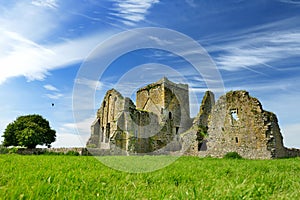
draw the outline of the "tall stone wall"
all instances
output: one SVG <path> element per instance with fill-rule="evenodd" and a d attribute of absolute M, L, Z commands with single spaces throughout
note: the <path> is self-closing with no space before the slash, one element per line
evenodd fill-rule
<path fill-rule="evenodd" d="M 266 159 L 270 158 L 283 157 L 285 156 L 285 149 L 283 145 L 282 138 L 278 124 L 278 122 L 275 114 L 263 110 L 261 103 L 257 99 L 250 96 L 248 92 L 244 91 L 232 91 L 221 97 L 213 108 L 210 117 L 208 126 L 207 149 L 202 155 L 209 155 L 215 157 L 222 157 L 229 152 L 236 152 L 246 158 Z"/>
<path fill-rule="evenodd" d="M 124 109 L 125 101 L 124 97 L 117 91 L 113 89 L 112 89 L 106 92 L 106 94 L 100 108 L 97 112 L 97 116 L 91 127 L 91 136 L 87 143 L 88 148 L 89 147 L 94 147 L 98 148 L 109 149 L 110 147 L 110 140 L 116 132 L 118 129 L 116 121 L 117 120 Z"/>

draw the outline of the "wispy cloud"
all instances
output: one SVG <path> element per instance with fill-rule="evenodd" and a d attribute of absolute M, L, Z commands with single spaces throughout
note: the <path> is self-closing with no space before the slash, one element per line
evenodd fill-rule
<path fill-rule="evenodd" d="M 145 15 L 147 15 L 149 11 L 149 10 L 154 4 L 159 3 L 159 0 L 142 0 L 138 1 L 134 0 L 114 0 L 114 8 L 111 10 L 115 11 L 110 14 L 113 16 L 115 16 L 120 18 L 121 20 L 120 21 L 127 25 L 131 26 L 140 21 L 142 21 L 145 19 Z"/>
<path fill-rule="evenodd" d="M 218 46 L 208 47 L 208 51 L 211 53 L 216 53 L 219 55 L 215 56 L 215 60 L 219 68 L 230 71 L 233 71 L 243 69 L 254 70 L 254 68 L 261 66 L 268 67 L 272 67 L 272 63 L 293 57 L 299 57 L 300 53 L 300 29 L 295 26 L 295 24 L 290 24 L 290 27 L 287 29 L 281 29 L 279 25 L 282 22 L 278 22 L 278 26 L 276 31 L 272 29 L 256 31 L 260 29 L 257 27 L 255 32 L 242 33 L 231 38 L 231 40 L 219 41 L 220 42 Z M 263 25 L 264 27 L 267 25 Z"/>
<path fill-rule="evenodd" d="M 59 93 L 55 93 L 53 94 L 46 94 L 46 95 L 48 98 L 56 100 L 64 96 L 62 95 L 64 94 Z"/>
<path fill-rule="evenodd" d="M 103 84 L 103 83 L 97 80 L 92 80 L 84 78 L 77 78 L 79 79 L 75 79 L 75 83 L 87 86 L 92 89 L 95 90 L 100 90 L 102 88 Z"/>
<path fill-rule="evenodd" d="M 59 132 L 63 133 L 76 134 L 85 145 L 90 135 L 91 134 L 90 129 L 92 123 L 96 118 L 96 116 L 90 116 L 83 120 L 75 123 L 66 123 L 62 125 L 59 129 Z"/>
<path fill-rule="evenodd" d="M 282 130 L 283 138 L 285 146 L 289 147 L 298 148 L 300 147 L 299 144 L 300 136 L 299 132 L 300 128 L 300 123 L 296 123 L 294 124 L 290 124 L 286 126 L 282 127 L 283 128 Z"/>
<path fill-rule="evenodd" d="M 195 8 L 196 6 L 197 8 L 197 3 L 196 5 L 195 0 L 185 0 L 188 5 Z"/>
<path fill-rule="evenodd" d="M 58 5 L 57 0 L 33 0 L 31 3 L 36 6 L 44 7 L 49 8 L 50 8 L 54 9 L 58 7 Z"/>
<path fill-rule="evenodd" d="M 59 91 L 57 88 L 52 85 L 48 84 L 43 86 L 46 90 L 53 91 Z"/>
<path fill-rule="evenodd" d="M 6 48 L 0 47 L 0 52 L 3 52 L 0 58 L 0 66 L 7 66 L 2 71 L 0 75 L 0 84 L 4 82 L 8 78 L 12 77 L 25 76 L 29 81 L 36 80 L 43 80 L 48 75 L 48 71 L 60 68 L 65 67 L 71 64 L 83 61 L 84 59 L 95 46 L 107 37 L 105 33 L 97 34 L 73 40 L 47 46 L 42 46 L 16 33 L 10 32 L 5 32 L 4 38 L 2 38 L 5 42 L 0 39 L 0 43 L 4 42 Z M 64 53 L 68 51 L 68 54 Z"/>
<path fill-rule="evenodd" d="M 296 5 L 300 5 L 300 1 L 298 0 L 278 0 L 279 2 L 291 4 Z"/>
<path fill-rule="evenodd" d="M 44 1 L 38 0 L 34 0 L 30 2 L 18 1 L 11 4 L 9 8 L 1 8 L 0 19 L 0 65 L 2 69 L 0 76 L 0 85 L 9 78 L 22 76 L 26 77 L 28 81 L 37 80 L 44 80 L 50 74 L 49 71 L 65 67 L 71 64 L 82 62 L 94 47 L 113 33 L 104 31 L 84 35 L 84 37 L 73 37 L 72 39 L 62 40 L 49 41 L 49 34 L 54 35 L 58 30 L 61 31 L 67 28 L 61 27 L 61 21 L 57 19 L 57 15 L 62 11 L 56 0 L 48 0 Z M 58 8 L 56 9 L 41 9 L 41 7 Z M 64 15 L 63 20 L 68 20 L 68 15 Z"/>

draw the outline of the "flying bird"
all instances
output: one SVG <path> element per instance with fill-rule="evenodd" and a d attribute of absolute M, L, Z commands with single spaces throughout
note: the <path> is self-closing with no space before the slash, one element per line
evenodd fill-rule
<path fill-rule="evenodd" d="M 52 108 L 54 105 L 54 103 L 52 103 Z"/>

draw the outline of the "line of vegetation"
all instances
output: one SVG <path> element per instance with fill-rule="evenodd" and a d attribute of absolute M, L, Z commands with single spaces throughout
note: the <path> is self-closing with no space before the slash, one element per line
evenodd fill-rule
<path fill-rule="evenodd" d="M 46 149 L 31 149 L 27 150 L 26 148 L 22 147 L 21 148 L 17 147 L 8 148 L 1 145 L 0 146 L 0 154 L 11 154 L 28 155 L 65 155 L 78 156 L 81 154 L 77 151 L 72 150 L 64 151 L 53 151 Z M 86 152 L 82 155 L 91 155 L 87 152 Z"/>

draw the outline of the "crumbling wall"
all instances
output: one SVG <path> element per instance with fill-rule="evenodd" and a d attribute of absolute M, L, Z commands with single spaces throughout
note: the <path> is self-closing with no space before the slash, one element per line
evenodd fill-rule
<path fill-rule="evenodd" d="M 125 100 L 123 96 L 117 91 L 114 89 L 110 89 L 106 94 L 100 108 L 97 112 L 97 116 L 91 127 L 91 136 L 87 143 L 87 147 L 92 147 L 105 149 L 109 149 L 110 147 L 110 140 L 118 130 L 118 129 L 116 121 L 117 120 L 124 109 Z"/>
<path fill-rule="evenodd" d="M 215 103 L 215 100 L 214 95 L 211 91 L 207 91 L 204 95 L 201 104 L 200 109 L 198 114 L 195 118 L 193 122 L 193 125 L 189 130 L 182 134 L 182 138 L 183 146 L 182 150 L 185 151 L 185 155 L 198 155 L 200 150 L 201 151 L 205 151 L 207 147 L 206 146 L 206 140 L 205 138 L 207 134 L 208 125 L 208 121 L 211 113 L 211 111 Z"/>
<path fill-rule="evenodd" d="M 207 150 L 204 154 L 216 157 L 222 157 L 229 152 L 236 152 L 246 158 L 259 158 L 263 159 L 277 157 L 284 157 L 284 147 L 282 142 L 282 138 L 275 114 L 263 110 L 261 103 L 257 99 L 250 96 L 248 92 L 244 91 L 231 91 L 219 99 L 214 107 L 213 107 L 209 121 L 208 127 Z"/>

